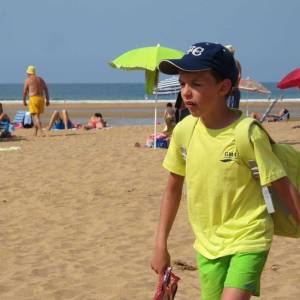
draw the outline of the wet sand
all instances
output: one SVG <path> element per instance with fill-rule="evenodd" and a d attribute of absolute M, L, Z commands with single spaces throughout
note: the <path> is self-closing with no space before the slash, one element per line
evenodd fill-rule
<path fill-rule="evenodd" d="M 85 123 L 91 115 L 97 112 L 101 112 L 105 118 L 113 125 L 131 125 L 130 120 L 140 120 L 147 119 L 143 124 L 152 124 L 154 116 L 154 103 L 94 103 L 96 104 L 88 103 L 51 103 L 51 106 L 45 108 L 45 113 L 41 116 L 44 124 L 48 122 L 53 111 L 56 110 L 60 111 L 65 108 L 69 113 L 70 117 L 74 122 Z M 300 103 L 294 102 L 286 102 L 278 101 L 271 113 L 279 112 L 283 107 L 287 107 L 291 113 L 291 118 L 295 120 L 300 120 Z M 250 113 L 255 112 L 263 113 L 266 110 L 270 103 L 266 102 L 242 102 L 240 107 L 242 111 Z M 12 117 L 14 116 L 17 110 L 24 110 L 24 106 L 20 104 L 4 104 L 3 106 L 6 112 Z M 158 113 L 158 117 L 162 117 L 166 102 L 159 102 L 157 105 Z"/>

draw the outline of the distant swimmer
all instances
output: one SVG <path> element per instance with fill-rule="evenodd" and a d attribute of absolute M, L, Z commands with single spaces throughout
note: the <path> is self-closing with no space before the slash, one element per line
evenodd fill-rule
<path fill-rule="evenodd" d="M 50 104 L 49 99 L 49 94 L 47 85 L 43 79 L 43 78 L 36 76 L 36 68 L 33 66 L 28 66 L 26 71 L 28 78 L 25 80 L 23 92 L 23 102 L 24 106 L 27 106 L 26 98 L 29 97 L 29 113 L 33 116 L 34 126 L 34 134 L 36 137 L 39 129 L 42 136 L 43 134 L 40 116 L 44 111 L 44 106 L 45 102 L 47 107 Z"/>

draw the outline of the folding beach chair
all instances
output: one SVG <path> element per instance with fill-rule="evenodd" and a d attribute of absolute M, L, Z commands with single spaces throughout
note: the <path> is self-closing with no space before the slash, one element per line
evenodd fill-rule
<path fill-rule="evenodd" d="M 25 128 L 29 128 L 33 127 L 33 123 L 32 118 L 29 112 L 27 111 L 17 111 L 17 112 L 14 118 L 12 124 L 13 122 L 14 127 L 19 128 L 23 127 Z"/>
<path fill-rule="evenodd" d="M 266 110 L 263 114 L 260 120 L 259 121 L 260 123 L 264 122 L 267 117 L 275 106 L 278 101 L 278 100 L 282 100 L 283 97 L 281 95 L 279 98 L 275 98 L 270 104 Z"/>
<path fill-rule="evenodd" d="M 23 123 L 26 112 L 27 111 L 17 111 L 12 123 L 13 123 L 15 127 L 23 127 Z"/>

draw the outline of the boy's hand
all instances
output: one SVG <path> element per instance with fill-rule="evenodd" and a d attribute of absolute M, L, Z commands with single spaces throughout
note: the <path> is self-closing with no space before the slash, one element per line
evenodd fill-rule
<path fill-rule="evenodd" d="M 163 274 L 167 267 L 170 266 L 170 256 L 168 251 L 166 248 L 162 249 L 160 249 L 156 248 L 153 257 L 151 261 L 151 267 L 155 272 L 159 274 Z"/>

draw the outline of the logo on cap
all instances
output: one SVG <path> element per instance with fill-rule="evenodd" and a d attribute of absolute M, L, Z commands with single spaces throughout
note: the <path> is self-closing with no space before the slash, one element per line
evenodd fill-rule
<path fill-rule="evenodd" d="M 192 46 L 187 52 L 187 54 L 193 53 L 191 54 L 195 56 L 200 56 L 205 49 L 203 47 L 197 46 L 199 47 L 195 46 Z"/>

